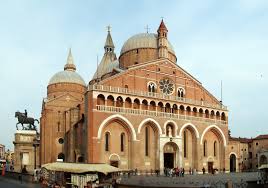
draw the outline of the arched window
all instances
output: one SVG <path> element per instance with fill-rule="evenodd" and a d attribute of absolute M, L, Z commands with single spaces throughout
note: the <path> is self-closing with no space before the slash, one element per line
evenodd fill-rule
<path fill-rule="evenodd" d="M 109 145 L 110 139 L 110 135 L 107 131 L 105 134 L 105 151 L 109 151 Z"/>
<path fill-rule="evenodd" d="M 183 98 L 185 96 L 185 92 L 184 88 L 180 87 L 178 89 L 178 96 L 179 98 Z"/>
<path fill-rule="evenodd" d="M 184 158 L 187 158 L 187 134 L 185 130 L 184 133 Z"/>
<path fill-rule="evenodd" d="M 124 152 L 124 146 L 125 138 L 125 134 L 123 133 L 121 133 L 121 152 Z"/>
<path fill-rule="evenodd" d="M 218 142 L 214 141 L 214 157 L 218 156 L 217 155 L 217 143 Z"/>
<path fill-rule="evenodd" d="M 145 129 L 145 156 L 149 156 L 149 129 L 147 126 Z"/>
<path fill-rule="evenodd" d="M 148 91 L 150 92 L 154 92 L 152 93 L 156 92 L 156 84 L 153 82 L 149 82 L 148 85 Z"/>
<path fill-rule="evenodd" d="M 207 141 L 205 140 L 203 144 L 203 154 L 205 158 L 207 155 Z"/>

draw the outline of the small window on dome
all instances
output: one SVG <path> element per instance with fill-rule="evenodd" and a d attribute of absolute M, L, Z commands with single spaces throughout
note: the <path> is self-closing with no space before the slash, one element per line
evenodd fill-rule
<path fill-rule="evenodd" d="M 136 51 L 137 55 L 139 52 L 138 48 Z"/>
<path fill-rule="evenodd" d="M 138 64 L 138 62 L 135 62 L 135 64 Z"/>
<path fill-rule="evenodd" d="M 160 68 L 158 68 L 158 71 L 160 71 Z"/>

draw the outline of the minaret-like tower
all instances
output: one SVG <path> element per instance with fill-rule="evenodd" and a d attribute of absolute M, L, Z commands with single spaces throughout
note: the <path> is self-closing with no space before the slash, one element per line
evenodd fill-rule
<path fill-rule="evenodd" d="M 65 70 L 70 71 L 76 71 L 76 67 L 74 63 L 72 54 L 71 49 L 70 47 L 68 57 L 67 56 L 67 61 L 64 67 L 64 71 L 67 71 Z"/>
<path fill-rule="evenodd" d="M 110 32 L 110 26 L 106 27 L 108 28 L 108 32 L 104 48 L 105 49 L 105 53 L 114 53 L 114 50 L 115 46 L 114 46 L 112 38 Z"/>
<path fill-rule="evenodd" d="M 168 50 L 167 46 L 168 44 L 167 35 L 168 31 L 164 23 L 163 19 L 162 19 L 159 27 L 157 31 L 158 33 L 158 57 L 161 58 L 168 58 Z"/>

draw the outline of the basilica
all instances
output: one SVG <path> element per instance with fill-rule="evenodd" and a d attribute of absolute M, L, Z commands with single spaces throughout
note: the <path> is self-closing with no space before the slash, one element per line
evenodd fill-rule
<path fill-rule="evenodd" d="M 92 79 L 86 82 L 77 72 L 72 54 L 70 49 L 64 70 L 52 75 L 47 87 L 47 95 L 42 101 L 41 124 L 40 130 L 41 134 L 41 145 L 40 156 L 41 164 L 53 162 L 60 160 L 68 162 L 95 163 L 107 163 L 122 169 L 157 170 L 162 172 L 164 168 L 182 167 L 186 170 L 193 169 L 199 172 L 204 168 L 208 173 L 214 169 L 229 171 L 238 171 L 245 157 L 241 153 L 240 140 L 231 138 L 228 131 L 228 110 L 226 106 L 203 87 L 201 82 L 179 65 L 175 51 L 171 43 L 168 39 L 169 33 L 163 19 L 155 33 L 139 33 L 125 40 L 118 58 L 114 50 L 115 46 L 109 29 L 108 31 L 103 56 Z"/>

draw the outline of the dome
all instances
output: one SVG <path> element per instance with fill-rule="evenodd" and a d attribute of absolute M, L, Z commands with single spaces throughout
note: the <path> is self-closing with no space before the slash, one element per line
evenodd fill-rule
<path fill-rule="evenodd" d="M 126 52 L 134 49 L 143 48 L 153 48 L 157 49 L 158 47 L 158 40 L 157 42 L 158 35 L 153 33 L 139 33 L 141 34 L 137 34 L 129 38 L 124 44 L 121 50 L 120 55 L 121 55 Z M 169 41 L 168 42 L 168 51 L 174 54 L 175 56 L 175 53 L 172 45 L 171 45 Z"/>
<path fill-rule="evenodd" d="M 86 86 L 86 85 L 82 77 L 77 73 L 73 71 L 69 70 L 64 70 L 66 71 L 62 71 L 57 73 L 50 79 L 49 84 L 49 85 L 57 83 L 72 83 L 79 84 L 85 86 Z"/>

